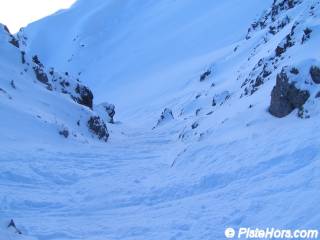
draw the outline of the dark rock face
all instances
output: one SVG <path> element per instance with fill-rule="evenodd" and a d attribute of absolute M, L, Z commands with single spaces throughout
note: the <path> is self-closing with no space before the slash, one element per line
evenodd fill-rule
<path fill-rule="evenodd" d="M 298 0 L 274 0 L 271 13 L 272 17 L 274 18 L 282 11 L 294 8 L 299 2 Z"/>
<path fill-rule="evenodd" d="M 212 106 L 216 106 L 217 104 L 217 103 L 214 97 L 213 96 L 212 105 Z"/>
<path fill-rule="evenodd" d="M 310 96 L 310 93 L 306 90 L 301 90 L 295 87 L 295 83 L 290 83 L 287 75 L 283 70 L 277 77 L 276 85 L 273 89 L 271 95 L 271 101 L 269 111 L 273 116 L 281 118 L 286 116 L 291 113 L 295 109 L 301 109 Z"/>
<path fill-rule="evenodd" d="M 242 96 L 244 95 L 249 96 L 247 95 L 252 95 L 257 91 L 259 90 L 260 86 L 261 86 L 269 79 L 271 74 L 272 74 L 273 68 L 271 61 L 272 63 L 272 58 L 261 58 L 251 71 L 248 76 L 243 83 L 242 82 L 241 88 L 245 87 L 244 90 L 244 94 L 240 95 Z"/>
<path fill-rule="evenodd" d="M 19 41 L 11 34 L 7 26 L 5 25 L 3 25 L 4 30 L 9 34 L 10 38 L 9 43 L 18 48 L 20 47 L 19 45 Z"/>
<path fill-rule="evenodd" d="M 69 134 L 69 133 L 68 129 L 63 129 L 59 131 L 59 134 L 65 137 L 66 138 L 68 138 Z"/>
<path fill-rule="evenodd" d="M 277 47 L 275 51 L 276 52 L 276 56 L 280 56 L 285 52 L 285 48 L 278 46 Z"/>
<path fill-rule="evenodd" d="M 44 66 L 39 59 L 40 58 L 36 55 L 35 54 L 32 58 L 33 63 L 34 63 L 40 67 L 43 68 Z"/>
<path fill-rule="evenodd" d="M 80 96 L 75 98 L 76 102 L 82 105 L 89 107 L 91 110 L 93 106 L 93 95 L 90 89 L 82 85 L 78 84 L 77 85 L 76 89 L 75 87 L 75 92 L 79 94 L 79 95 Z"/>
<path fill-rule="evenodd" d="M 207 70 L 207 71 L 202 74 L 201 73 L 200 80 L 201 81 L 203 81 L 207 79 L 211 74 L 211 70 Z"/>
<path fill-rule="evenodd" d="M 290 71 L 290 73 L 295 74 L 293 75 L 298 75 L 299 74 L 299 70 L 297 68 L 293 67 Z"/>
<path fill-rule="evenodd" d="M 8 33 L 10 34 L 10 32 L 7 26 L 5 25 L 3 25 L 4 30 Z"/>
<path fill-rule="evenodd" d="M 279 16 L 283 12 L 293 8 L 297 5 L 301 3 L 301 1 L 299 0 L 274 0 L 272 6 L 271 10 L 262 15 L 259 19 L 252 23 L 249 29 L 248 30 L 246 37 L 247 40 L 251 38 L 252 33 L 258 30 L 264 29 L 269 25 L 269 33 L 273 34 L 274 35 L 277 33 L 287 25 L 288 25 L 291 20 L 287 17 L 283 18 L 281 21 L 277 21 Z M 271 23 L 271 27 L 269 24 Z"/>
<path fill-rule="evenodd" d="M 45 84 L 48 84 L 49 81 L 47 75 L 44 70 L 40 67 L 38 66 L 34 66 L 33 69 L 35 73 L 37 80 Z"/>
<path fill-rule="evenodd" d="M 316 66 L 313 66 L 310 68 L 310 72 L 309 70 L 312 79 L 316 84 L 320 84 L 320 68 Z"/>
<path fill-rule="evenodd" d="M 48 89 L 52 89 L 52 87 L 50 83 L 46 72 L 45 72 L 43 64 L 40 62 L 36 54 L 33 58 L 33 62 L 34 64 L 33 69 L 36 76 L 37 80 L 46 85 Z M 23 61 L 25 56 L 25 55 L 22 53 Z"/>
<path fill-rule="evenodd" d="M 25 55 L 26 55 L 25 51 L 21 51 L 21 60 L 22 64 L 25 64 L 26 62 Z"/>
<path fill-rule="evenodd" d="M 9 43 L 18 48 L 21 47 L 19 45 L 19 41 L 13 36 L 11 36 L 11 41 L 10 39 Z"/>
<path fill-rule="evenodd" d="M 310 39 L 312 31 L 310 28 L 306 28 L 305 30 L 304 28 L 304 34 L 301 41 L 301 44 L 303 44 L 309 39 Z"/>
<path fill-rule="evenodd" d="M 10 84 L 13 89 L 16 89 L 16 86 L 14 80 L 12 80 L 11 79 Z"/>
<path fill-rule="evenodd" d="M 278 46 L 277 47 L 275 51 L 276 56 L 279 57 L 284 53 L 286 52 L 288 48 L 291 48 L 295 44 L 292 38 L 293 34 L 294 36 L 294 32 L 293 30 L 295 29 L 293 29 L 290 34 L 287 35 L 284 42 Z"/>
<path fill-rule="evenodd" d="M 194 122 L 191 126 L 192 129 L 196 129 L 199 125 L 199 123 L 198 122 Z"/>
<path fill-rule="evenodd" d="M 109 135 L 108 131 L 107 130 L 106 124 L 104 122 L 100 117 L 96 116 L 91 116 L 87 124 L 88 126 L 88 127 L 92 133 L 96 135 L 99 139 L 104 141 L 107 142 Z"/>

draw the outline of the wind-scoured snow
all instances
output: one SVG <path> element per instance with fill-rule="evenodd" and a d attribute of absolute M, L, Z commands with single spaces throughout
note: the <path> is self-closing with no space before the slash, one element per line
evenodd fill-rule
<path fill-rule="evenodd" d="M 320 197 L 320 133 L 319 116 L 320 86 L 317 80 L 320 75 L 320 56 L 318 52 L 320 5 L 317 0 L 235 1 L 141 1 L 79 1 L 70 9 L 56 14 L 32 24 L 18 34 L 23 49 L 30 55 L 38 54 L 46 67 L 54 66 L 57 71 L 77 75 L 94 90 L 97 102 L 114 102 L 116 111 L 114 124 L 107 124 L 110 135 L 107 143 L 91 141 L 92 137 L 85 135 L 86 142 L 75 138 L 64 139 L 46 125 L 34 127 L 37 135 L 25 135 L 29 120 L 20 104 L 0 104 L 1 111 L 9 114 L 1 119 L 0 171 L 1 233 L 9 235 L 11 239 L 67 240 L 71 239 L 198 240 L 225 239 L 224 230 L 228 227 L 274 228 L 283 229 L 319 229 L 320 215 L 317 208 Z M 49 92 L 41 85 L 41 98 L 52 105 L 52 114 L 59 117 L 69 113 L 76 118 L 82 114 L 78 105 L 67 95 Z M 47 113 L 48 108 L 42 108 L 35 94 L 29 94 L 31 113 L 39 109 Z M 18 235 L 5 227 L 12 218 L 22 234 Z M 101 115 L 104 105 L 112 112 L 113 106 L 105 103 L 92 108 Z M 272 104 L 276 104 L 276 109 L 285 113 L 278 118 L 270 109 Z M 309 97 L 301 103 L 300 92 Z M 20 126 L 15 119 L 10 123 L 18 115 L 23 121 Z M 34 84 L 29 90 L 39 92 Z M 1 80 L 1 87 L 10 88 Z M 11 110 L 12 106 L 17 106 L 16 113 Z M 26 37 L 25 43 L 21 42 L 22 37 Z M 1 59 L 4 64 L 9 60 Z"/>
<path fill-rule="evenodd" d="M 81 71 L 83 79 L 94 91 L 98 102 L 105 101 L 106 95 L 125 111 L 126 107 L 132 108 L 136 104 L 141 104 L 152 101 L 156 97 L 169 93 L 173 94 L 181 88 L 194 72 L 202 68 L 209 63 L 212 52 L 232 44 L 244 37 L 247 28 L 255 17 L 259 16 L 264 9 L 270 5 L 271 0 L 263 1 L 247 0 L 244 4 L 242 0 L 212 1 L 171 1 L 167 0 L 138 2 L 131 0 L 126 2 L 110 0 L 106 1 L 96 0 L 92 1 L 79 1 L 68 11 L 62 12 L 32 24 L 25 31 L 29 39 L 27 50 L 40 55 L 46 65 L 52 65 L 65 71 L 70 71 L 76 74 Z M 114 89 L 108 92 L 104 89 Z M 51 51 L 58 48 L 60 51 Z"/>

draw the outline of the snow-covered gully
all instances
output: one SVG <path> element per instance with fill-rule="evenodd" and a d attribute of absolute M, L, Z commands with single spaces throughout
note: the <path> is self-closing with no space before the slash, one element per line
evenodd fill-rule
<path fill-rule="evenodd" d="M 13 36 L 5 25 L 0 26 L 0 240 L 225 240 L 225 228 L 240 228 L 319 229 L 320 215 L 318 208 L 320 197 L 320 57 L 318 49 L 320 38 L 320 2 L 316 0 L 225 0 L 221 1 L 167 0 L 152 1 L 78 0 L 73 7 L 31 24 Z"/>

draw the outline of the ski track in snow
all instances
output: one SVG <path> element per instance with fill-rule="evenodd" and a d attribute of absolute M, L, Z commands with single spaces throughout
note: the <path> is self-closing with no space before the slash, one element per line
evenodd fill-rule
<path fill-rule="evenodd" d="M 319 167 L 316 160 L 320 153 L 319 148 L 309 146 L 285 155 L 281 155 L 267 160 L 261 159 L 251 166 L 245 165 L 245 153 L 233 157 L 244 164 L 236 168 L 232 166 L 228 169 L 221 169 L 214 172 L 210 169 L 221 165 L 220 155 L 211 152 L 212 147 L 228 155 L 228 148 L 236 149 L 244 145 L 247 141 L 236 141 L 230 144 L 222 144 L 185 153 L 182 164 L 178 162 L 171 169 L 171 164 L 174 158 L 170 152 L 170 145 L 174 144 L 175 139 L 159 131 L 156 135 L 153 131 L 130 130 L 123 139 L 116 139 L 107 145 L 86 147 L 82 149 L 67 149 L 58 152 L 39 149 L 32 153 L 15 152 L 3 150 L 0 159 L 4 167 L 0 170 L 1 188 L 1 211 L 9 218 L 14 218 L 17 224 L 23 226 L 22 231 L 40 239 L 201 239 L 224 239 L 223 232 L 226 226 L 258 226 L 270 227 L 267 223 L 280 224 L 275 226 L 298 227 L 302 224 L 311 225 L 319 219 L 313 219 L 311 206 L 320 200 L 314 187 L 320 184 L 315 179 L 320 174 L 315 172 Z M 300 219 L 299 212 L 295 212 L 295 204 L 299 202 L 303 197 L 307 203 L 303 212 L 310 212 L 310 219 Z M 201 163 L 207 163 L 207 169 L 193 169 L 192 162 L 196 159 Z M 270 221 L 268 211 L 274 211 L 275 215 Z M 306 176 L 308 172 L 314 172 L 314 176 Z M 286 221 L 287 216 L 292 222 Z"/>

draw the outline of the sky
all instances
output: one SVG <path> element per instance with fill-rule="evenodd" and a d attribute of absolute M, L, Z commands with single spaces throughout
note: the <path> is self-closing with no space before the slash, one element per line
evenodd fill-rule
<path fill-rule="evenodd" d="M 18 32 L 20 28 L 26 26 L 27 24 L 49 15 L 57 11 L 58 10 L 67 8 L 71 6 L 76 0 L 0 0 L 0 23 L 7 25 L 12 33 Z"/>

